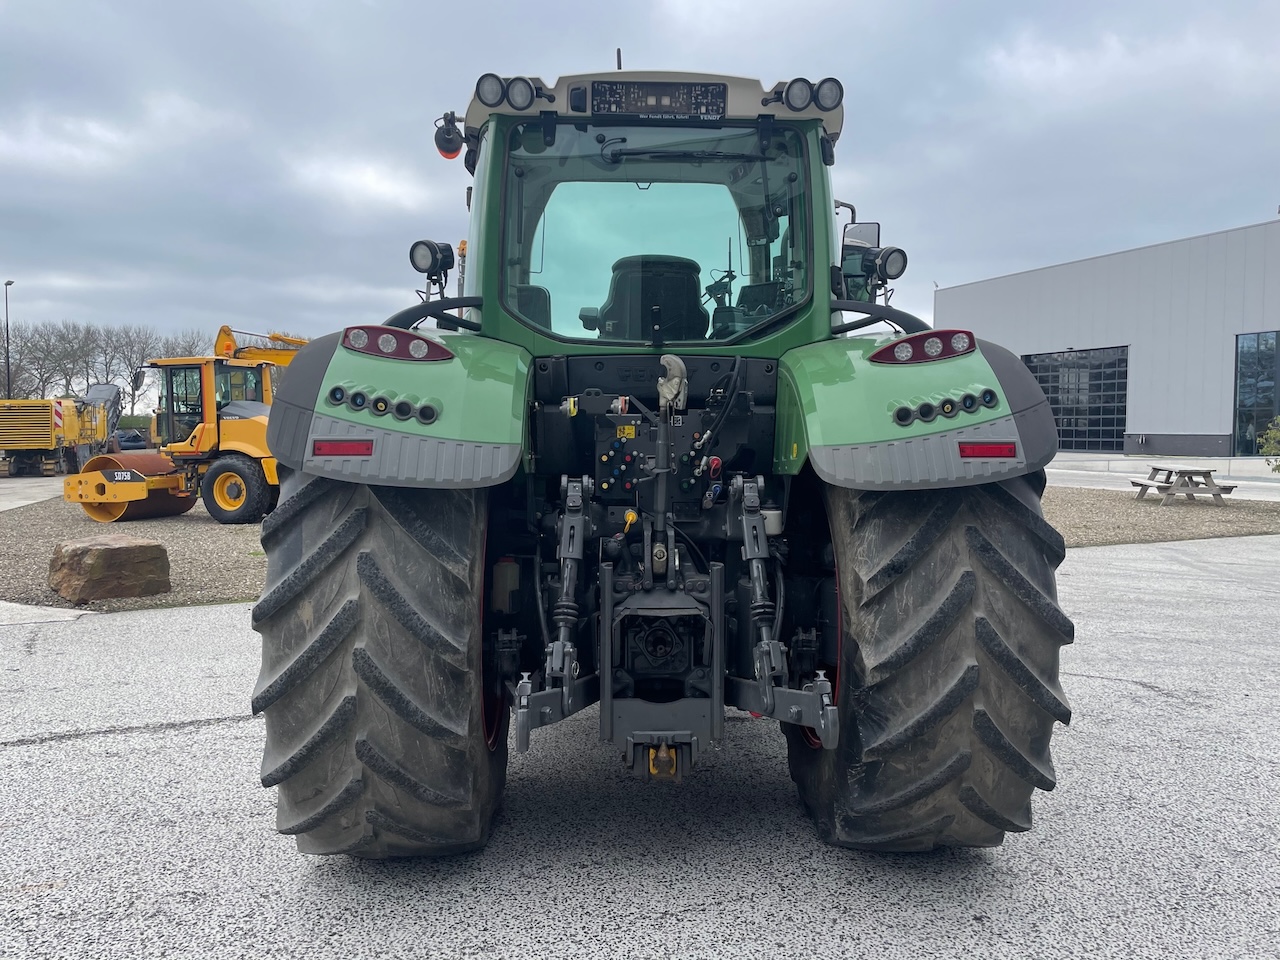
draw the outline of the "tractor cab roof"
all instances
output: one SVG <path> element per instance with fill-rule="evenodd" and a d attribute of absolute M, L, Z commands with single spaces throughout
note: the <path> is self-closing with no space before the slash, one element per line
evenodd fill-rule
<path fill-rule="evenodd" d="M 468 136 L 475 135 L 492 114 L 536 118 L 550 113 L 561 119 L 657 122 L 681 121 L 716 123 L 727 120 L 754 121 L 765 115 L 778 120 L 819 119 L 833 143 L 839 137 L 843 119 L 843 88 L 834 77 L 815 82 L 802 78 L 779 82 L 768 88 L 755 79 L 695 73 L 638 71 L 605 71 L 562 77 L 551 85 L 536 77 L 503 77 L 487 73 L 480 78 L 464 119 Z"/>

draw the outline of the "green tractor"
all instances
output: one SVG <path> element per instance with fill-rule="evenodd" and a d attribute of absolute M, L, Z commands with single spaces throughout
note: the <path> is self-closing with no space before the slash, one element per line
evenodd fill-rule
<path fill-rule="evenodd" d="M 639 778 L 680 781 L 723 736 L 729 708 L 780 722 L 792 778 L 825 841 L 884 852 L 995 844 L 1031 826 L 1031 793 L 1054 786 L 1050 733 L 1071 714 L 1059 682 L 1059 649 L 1074 633 L 1055 596 L 1064 540 L 1041 516 L 1044 468 L 1057 450 L 1055 425 L 1042 391 L 1016 356 L 963 330 L 937 330 L 888 304 L 886 285 L 906 268 L 905 255 L 856 222 L 841 243 L 828 173 L 841 129 L 843 87 L 834 79 L 777 83 L 677 73 L 609 72 L 561 79 L 481 76 L 466 115 L 437 121 L 436 145 L 474 175 L 460 295 L 445 296 L 449 272 L 463 265 L 446 243 L 415 242 L 409 260 L 427 279 L 424 300 L 377 325 L 355 325 L 301 347 L 271 409 L 267 443 L 280 464 L 281 502 L 262 525 L 268 583 L 252 614 L 264 651 L 252 708 L 266 717 L 262 784 L 278 787 L 278 827 L 308 853 L 378 857 L 451 854 L 484 846 L 504 788 L 509 748 L 524 752 L 541 728 L 598 705 L 600 735 Z"/>

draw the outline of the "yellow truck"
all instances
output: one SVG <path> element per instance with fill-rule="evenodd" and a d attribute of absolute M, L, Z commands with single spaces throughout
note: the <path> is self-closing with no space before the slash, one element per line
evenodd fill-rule
<path fill-rule="evenodd" d="M 183 514 L 201 498 L 209 514 L 222 523 L 254 523 L 274 507 L 278 493 L 276 462 L 266 447 L 266 426 L 275 372 L 290 362 L 303 339 L 276 334 L 264 335 L 273 346 L 238 346 L 233 331 L 224 326 L 215 341 L 215 356 L 154 359 L 135 374 L 139 387 L 148 368 L 159 372 L 160 397 L 153 428 L 159 443 L 159 452 L 108 453 L 90 459 L 79 474 L 64 479 L 64 499 L 80 504 L 91 518 L 104 522 Z"/>
<path fill-rule="evenodd" d="M 121 391 L 115 384 L 102 384 L 89 387 L 85 397 L 30 400 L 0 400 L 0 476 L 53 476 L 61 472 L 74 473 L 93 457 L 111 449 L 121 411 Z"/>

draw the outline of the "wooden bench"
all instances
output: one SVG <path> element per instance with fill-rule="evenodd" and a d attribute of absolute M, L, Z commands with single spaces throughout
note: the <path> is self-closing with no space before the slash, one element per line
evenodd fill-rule
<path fill-rule="evenodd" d="M 1166 482 L 1137 478 L 1130 478 L 1131 485 L 1140 488 L 1138 493 L 1136 499 L 1142 499 L 1152 488 L 1162 494 L 1167 493 L 1172 486 L 1172 482 Z"/>
<path fill-rule="evenodd" d="M 1213 480 L 1213 469 L 1187 469 L 1152 465 L 1147 478 L 1130 478 L 1130 484 L 1138 488 L 1136 499 L 1142 499 L 1152 489 L 1162 495 L 1161 505 L 1165 505 L 1182 495 L 1194 501 L 1196 494 L 1211 496 L 1218 505 L 1226 505 L 1223 496 L 1231 494 L 1236 488 L 1235 484 L 1220 485 Z"/>

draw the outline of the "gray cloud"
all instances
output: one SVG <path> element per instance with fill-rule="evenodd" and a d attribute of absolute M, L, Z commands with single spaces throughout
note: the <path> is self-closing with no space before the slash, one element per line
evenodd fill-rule
<path fill-rule="evenodd" d="M 627 67 L 721 72 L 773 81 L 796 75 L 840 76 L 847 86 L 846 125 L 833 175 L 839 194 L 884 224 L 884 238 L 907 248 L 912 264 L 894 303 L 929 315 L 933 280 L 945 285 L 1270 218 L 1280 202 L 1280 69 L 1268 46 L 1280 22 L 1271 5 L 1235 5 L 1231 14 L 1190 3 L 1011 5 L 992 2 L 887 4 L 666 0 L 624 9 L 586 2 L 451 5 L 404 2 L 230 2 L 196 5 L 119 1 L 0 5 L 0 271 L 16 281 L 10 304 L 14 318 L 210 327 L 223 322 L 317 334 L 351 322 L 373 321 L 414 300 L 406 247 L 421 235 L 455 241 L 466 234 L 465 170 L 438 157 L 431 145 L 432 118 L 466 105 L 476 76 L 488 69 L 545 76 L 612 67 L 614 46 L 623 45 Z"/>

